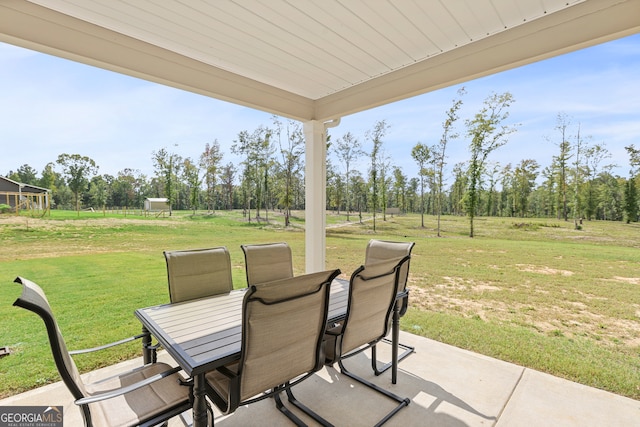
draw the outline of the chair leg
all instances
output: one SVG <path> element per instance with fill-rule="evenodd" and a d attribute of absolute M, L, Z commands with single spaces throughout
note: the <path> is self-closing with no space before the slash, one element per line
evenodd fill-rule
<path fill-rule="evenodd" d="M 276 393 L 273 395 L 274 401 L 275 399 L 277 409 L 281 412 L 294 423 L 299 427 L 307 427 L 307 425 L 288 409 L 283 403 L 280 397 L 280 393 Z"/>
<path fill-rule="evenodd" d="M 339 360 L 338 363 L 341 373 L 349 377 L 397 402 L 399 404 L 377 423 L 375 427 L 381 426 L 388 421 L 399 411 L 410 404 L 410 399 L 401 397 L 370 382 L 348 371 L 344 365 L 342 360 Z"/>
<path fill-rule="evenodd" d="M 397 379 L 397 368 L 399 361 L 405 358 L 416 350 L 414 347 L 409 346 L 399 343 L 399 331 L 400 327 L 399 316 L 399 309 L 396 303 L 393 310 L 392 329 L 392 340 L 384 339 L 382 340 L 392 345 L 392 355 L 391 362 L 385 364 L 379 369 L 377 365 L 376 345 L 372 346 L 372 367 L 375 375 L 378 376 L 387 370 L 392 366 L 392 383 L 396 385 Z M 405 351 L 398 357 L 398 347 L 402 347 Z"/>
<path fill-rule="evenodd" d="M 287 395 L 288 401 L 316 421 L 316 422 L 325 427 L 334 427 L 333 425 L 295 398 L 288 383 L 283 386 L 279 386 L 273 390 L 273 397 L 276 403 L 276 406 L 279 410 L 299 427 L 306 427 L 307 425 L 288 409 L 284 405 L 280 396 L 282 391 L 285 391 Z M 277 392 L 279 388 L 280 392 Z"/>
<path fill-rule="evenodd" d="M 372 348 L 372 367 L 376 377 L 387 371 L 393 365 L 393 361 L 383 364 L 379 367 L 376 355 L 376 348 L 374 345 Z M 398 342 L 398 346 L 404 350 L 398 357 L 398 362 L 402 360 L 414 352 L 415 352 L 415 347 L 409 346 Z M 393 346 L 392 340 L 386 339 L 381 340 Z"/>
<path fill-rule="evenodd" d="M 289 402 L 305 413 L 311 417 L 320 424 L 325 427 L 334 427 L 333 425 L 302 403 L 296 399 L 292 392 L 290 388 L 287 388 L 286 391 L 288 398 Z"/>

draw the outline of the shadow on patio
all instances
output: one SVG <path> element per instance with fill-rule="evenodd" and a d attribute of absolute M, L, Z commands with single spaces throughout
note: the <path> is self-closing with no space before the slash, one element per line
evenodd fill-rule
<path fill-rule="evenodd" d="M 346 362 L 348 366 L 355 372 L 400 395 L 411 399 L 411 404 L 399 412 L 387 425 L 456 427 L 469 426 L 528 427 L 545 426 L 626 426 L 637 425 L 640 415 L 640 402 L 600 390 L 588 387 L 505 362 L 480 355 L 407 333 L 401 333 L 401 342 L 416 346 L 416 353 L 401 362 L 396 385 L 392 385 L 389 371 L 378 377 L 373 377 L 368 352 Z M 393 406 L 392 402 L 342 375 L 334 368 L 326 368 L 294 389 L 298 398 L 337 426 L 372 426 Z M 49 405 L 64 405 L 64 426 L 82 425 L 82 418 L 69 393 L 62 383 L 58 382 L 23 394 L 0 400 L 0 406 Z M 222 416 L 216 411 L 215 425 L 224 427 L 243 426 L 288 425 L 290 421 L 276 409 L 273 401 L 269 399 L 247 407 L 241 407 L 232 415 Z M 86 374 L 90 381 L 109 375 L 110 367 Z M 183 419 L 175 418 L 168 425 L 177 426 L 188 424 L 190 412 Z M 294 412 L 311 425 L 315 423 L 293 407 Z M 123 363 L 132 365 L 141 364 L 141 358 Z M 160 359 L 171 363 L 169 356 L 162 352 Z M 390 346 L 380 344 L 381 350 L 389 350 Z M 381 351 L 381 358 L 389 356 Z"/>

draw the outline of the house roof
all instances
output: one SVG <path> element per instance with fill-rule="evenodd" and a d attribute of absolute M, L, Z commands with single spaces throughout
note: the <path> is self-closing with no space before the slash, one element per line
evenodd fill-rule
<path fill-rule="evenodd" d="M 2 181 L 10 186 L 16 186 L 16 193 L 20 189 L 26 193 L 37 193 L 50 192 L 50 190 L 45 188 L 40 187 L 33 185 L 20 183 L 16 181 L 9 179 L 10 178 L 0 176 L 0 181 Z"/>
<path fill-rule="evenodd" d="M 640 32 L 640 0 L 424 0 L 367 1 L 359 0 L 288 1 L 276 0 L 244 0 L 205 2 L 129 0 L 3 0 L 0 4 L 0 40 L 17 45 L 302 121 L 326 121 L 613 39 Z"/>

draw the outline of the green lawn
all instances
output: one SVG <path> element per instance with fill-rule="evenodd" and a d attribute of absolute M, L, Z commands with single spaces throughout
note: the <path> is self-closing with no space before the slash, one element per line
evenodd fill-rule
<path fill-rule="evenodd" d="M 585 221 L 582 230 L 574 230 L 573 223 L 546 219 L 476 218 L 476 238 L 468 239 L 468 223 L 465 218 L 443 217 L 441 238 L 436 237 L 435 218 L 428 216 L 422 229 L 418 215 L 377 218 L 375 234 L 370 216 L 361 225 L 355 213 L 348 224 L 344 214 L 327 213 L 327 268 L 340 268 L 345 278 L 363 261 L 365 244 L 372 238 L 415 241 L 410 274 L 410 310 L 401 323 L 404 330 L 637 399 L 640 395 L 640 230 L 638 224 Z M 43 219 L 0 215 L 0 276 L 5 283 L 0 286 L 0 346 L 10 346 L 14 354 L 0 359 L 0 398 L 58 380 L 41 321 L 35 315 L 11 305 L 20 292 L 20 286 L 11 282 L 18 274 L 34 281 L 45 289 L 70 349 L 90 347 L 138 333 L 141 326 L 132 313 L 136 308 L 168 302 L 164 250 L 226 245 L 231 253 L 235 287 L 245 287 L 242 244 L 286 240 L 293 249 L 295 274 L 304 272 L 304 212 L 296 212 L 291 229 L 284 229 L 280 215 L 269 213 L 273 223 L 248 223 L 239 212 L 217 212 L 213 214 L 177 212 L 171 217 L 160 218 L 106 213 L 53 212 Z M 75 360 L 83 372 L 141 354 L 138 342 L 96 355 L 76 356 Z"/>

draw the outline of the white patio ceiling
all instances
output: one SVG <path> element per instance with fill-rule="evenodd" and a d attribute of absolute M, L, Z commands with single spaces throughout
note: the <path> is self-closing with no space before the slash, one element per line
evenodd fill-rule
<path fill-rule="evenodd" d="M 245 0 L 32 0 L 0 0 L 0 40 L 10 43 L 303 121 L 326 121 L 395 101 L 640 31 L 640 0 Z"/>

